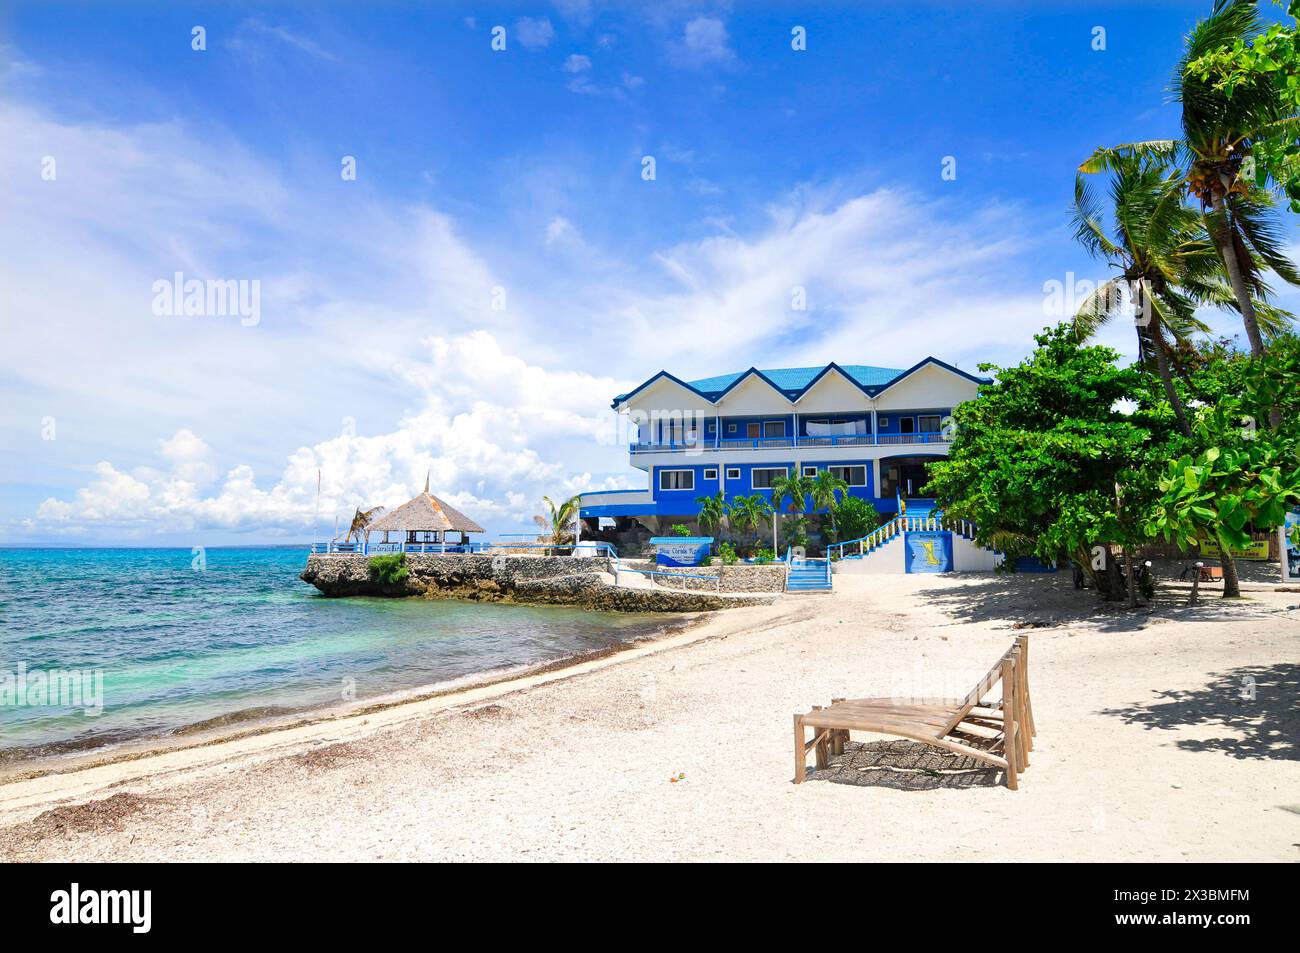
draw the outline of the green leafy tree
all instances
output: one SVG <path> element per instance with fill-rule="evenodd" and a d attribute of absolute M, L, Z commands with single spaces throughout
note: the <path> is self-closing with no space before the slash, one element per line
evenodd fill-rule
<path fill-rule="evenodd" d="M 1223 433 L 1226 442 L 1236 443 L 1228 448 L 1210 447 L 1196 456 L 1185 455 L 1169 463 L 1158 485 L 1160 493 L 1147 524 L 1148 531 L 1188 546 L 1211 539 L 1223 554 L 1232 547 L 1247 545 L 1252 537 L 1248 528 L 1254 525 L 1274 527 L 1282 524 L 1284 515 L 1300 498 L 1300 469 L 1293 440 L 1287 447 L 1274 440 L 1235 440 Z M 1225 572 L 1224 598 L 1241 595 L 1236 574 Z"/>
<path fill-rule="evenodd" d="M 1031 554 L 1053 562 L 1064 552 L 1092 577 L 1100 592 L 1115 593 L 1114 581 L 1097 577 L 1093 548 L 1140 542 L 1147 495 L 1155 492 L 1130 479 L 1161 447 L 1170 431 L 1168 420 L 1145 410 L 1147 378 L 1136 371 L 1115 366 L 1118 355 L 1110 348 L 1080 345 L 1071 326 L 1063 324 L 1037 336 L 1034 354 L 1014 367 L 981 366 L 982 371 L 996 371 L 996 382 L 981 389 L 980 397 L 955 408 L 956 435 L 948 459 L 931 464 L 929 489 L 946 515 L 975 523 L 980 543 L 997 547 L 1011 556 Z M 1120 410 L 1123 404 L 1139 405 L 1133 414 Z M 1121 499 L 1115 487 L 1127 487 Z"/>
<path fill-rule="evenodd" d="M 882 516 L 872 504 L 859 497 L 846 496 L 833 506 L 834 518 L 838 527 L 839 537 L 845 540 L 861 539 L 881 525 Z"/>

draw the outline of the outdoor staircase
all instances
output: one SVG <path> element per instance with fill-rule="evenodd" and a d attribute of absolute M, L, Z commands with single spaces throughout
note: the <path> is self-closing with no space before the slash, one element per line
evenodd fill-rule
<path fill-rule="evenodd" d="M 803 558 L 802 560 L 792 560 L 788 565 L 786 590 L 791 592 L 812 591 L 828 591 L 832 589 L 832 582 L 829 559 L 812 560 Z"/>

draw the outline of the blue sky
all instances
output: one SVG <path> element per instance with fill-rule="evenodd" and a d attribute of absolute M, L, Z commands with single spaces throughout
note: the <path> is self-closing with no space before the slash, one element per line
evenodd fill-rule
<path fill-rule="evenodd" d="M 631 468 L 608 399 L 664 368 L 689 379 L 743 368 L 842 362 L 905 367 L 930 354 L 964 367 L 1019 359 L 1045 323 L 1043 282 L 1106 275 L 1071 244 L 1066 213 L 1076 164 L 1097 145 L 1175 134 L 1178 114 L 1164 92 L 1184 34 L 1209 3 L 837 4 L 546 4 L 122 4 L 9 3 L 0 14 L 0 313 L 4 334 L 0 543 L 205 544 L 307 540 L 313 533 L 317 469 L 322 472 L 322 531 L 357 505 L 404 501 L 432 470 L 433 487 L 497 533 L 525 528 L 540 496 L 644 484 Z M 151 285 L 174 276 L 260 283 L 257 324 L 229 316 L 158 316 Z M 792 287 L 807 288 L 808 311 L 790 309 Z M 1128 351 L 1131 329 L 1115 328 L 1108 339 Z M 791 49 L 793 27 L 806 28 L 807 50 Z M 355 181 L 340 176 L 345 155 L 356 158 Z M 205 28 L 206 50 L 191 49 L 194 26 Z M 505 27 L 506 49 L 492 50 L 493 27 Z M 956 159 L 956 179 L 941 177 L 945 156 Z M 642 178 L 644 156 L 654 157 L 655 180 Z M 1093 50 L 1094 27 L 1105 28 L 1105 50 Z"/>

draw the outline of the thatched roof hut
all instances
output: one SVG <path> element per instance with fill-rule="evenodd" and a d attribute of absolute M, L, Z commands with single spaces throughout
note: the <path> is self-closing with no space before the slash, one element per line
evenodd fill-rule
<path fill-rule="evenodd" d="M 399 506 L 368 525 L 366 529 L 367 533 L 382 532 L 386 542 L 388 532 L 404 532 L 410 542 L 420 541 L 416 534 L 437 534 L 437 539 L 445 539 L 444 533 L 450 530 L 459 532 L 463 541 L 467 533 L 485 533 L 484 529 L 471 519 L 430 493 L 427 480 L 424 491 L 413 499 Z"/>

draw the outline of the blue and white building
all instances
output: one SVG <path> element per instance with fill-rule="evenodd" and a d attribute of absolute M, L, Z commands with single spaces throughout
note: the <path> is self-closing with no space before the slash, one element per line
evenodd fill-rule
<path fill-rule="evenodd" d="M 657 534 L 676 522 L 688 522 L 699 514 L 698 498 L 723 491 L 727 498 L 757 493 L 769 496 L 773 478 L 796 471 L 813 478 L 822 469 L 833 470 L 849 484 L 851 494 L 867 500 L 883 513 L 897 512 L 901 500 L 921 500 L 929 463 L 947 455 L 952 436 L 951 415 L 954 406 L 976 397 L 980 385 L 991 382 L 929 356 L 908 369 L 832 363 L 822 367 L 758 369 L 687 381 L 664 370 L 612 401 L 612 408 L 626 419 L 631 465 L 647 474 L 646 489 L 583 493 L 580 514 L 592 530 L 601 516 L 625 525 L 634 520 Z"/>

